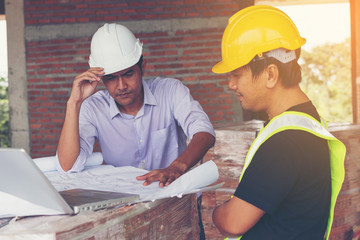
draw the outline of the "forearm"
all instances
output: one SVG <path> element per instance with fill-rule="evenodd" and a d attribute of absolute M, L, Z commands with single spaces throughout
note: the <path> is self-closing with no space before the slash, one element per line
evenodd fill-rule
<path fill-rule="evenodd" d="M 207 132 L 199 132 L 194 135 L 191 141 L 188 145 L 186 149 L 170 166 L 175 166 L 181 170 L 184 173 L 196 164 L 201 159 L 202 159 L 209 149 L 214 145 L 215 141 L 215 137 L 209 133 Z"/>
<path fill-rule="evenodd" d="M 104 73 L 103 68 L 91 68 L 86 71 L 76 76 L 73 82 L 73 86 L 70 97 L 67 103 L 66 114 L 64 123 L 61 134 L 59 140 L 57 151 L 59 162 L 63 170 L 66 171 L 70 170 L 74 164 L 80 152 L 79 122 L 79 118 L 80 108 L 83 101 L 94 93 L 99 82 Z"/>
<path fill-rule="evenodd" d="M 242 234 L 235 234 L 230 232 L 228 228 L 231 226 L 227 225 L 228 212 L 226 210 L 226 206 L 225 208 L 224 204 L 218 206 L 214 209 L 212 217 L 213 221 L 214 224 L 222 235 L 228 237 L 234 237 L 234 238 L 239 236 Z"/>
<path fill-rule="evenodd" d="M 70 170 L 75 162 L 80 152 L 80 148 L 79 125 L 79 115 L 80 107 L 81 103 L 74 103 L 69 100 L 67 104 L 66 114 L 64 123 L 59 140 L 57 149 L 57 153 L 60 165 L 64 171 Z"/>
<path fill-rule="evenodd" d="M 220 205 L 216 207 L 213 213 L 213 221 L 215 225 L 222 234 L 227 237 L 236 237 L 244 234 L 250 230 L 261 218 L 265 213 L 264 211 L 249 203 L 241 199 L 234 196 L 234 197 Z"/>

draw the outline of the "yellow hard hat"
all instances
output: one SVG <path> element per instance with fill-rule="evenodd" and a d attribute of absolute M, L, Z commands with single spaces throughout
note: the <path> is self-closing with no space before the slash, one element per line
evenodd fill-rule
<path fill-rule="evenodd" d="M 224 32 L 222 40 L 222 60 L 211 69 L 215 73 L 224 73 L 232 71 L 247 64 L 257 55 L 262 56 L 263 53 L 274 49 L 283 48 L 290 50 L 294 50 L 299 48 L 305 44 L 306 40 L 300 36 L 297 28 L 291 19 L 282 11 L 272 6 L 257 5 L 255 6 L 248 7 L 237 12 L 230 18 L 227 26 Z"/>

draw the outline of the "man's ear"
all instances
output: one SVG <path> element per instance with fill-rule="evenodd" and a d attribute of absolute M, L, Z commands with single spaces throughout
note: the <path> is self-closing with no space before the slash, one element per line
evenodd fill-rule
<path fill-rule="evenodd" d="M 279 79 L 279 72 L 278 67 L 274 64 L 269 64 L 266 69 L 267 77 L 266 86 L 269 88 L 274 88 L 277 83 L 278 83 Z"/>

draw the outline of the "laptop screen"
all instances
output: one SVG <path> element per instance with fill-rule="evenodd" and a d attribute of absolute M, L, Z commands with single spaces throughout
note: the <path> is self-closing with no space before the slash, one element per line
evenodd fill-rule
<path fill-rule="evenodd" d="M 73 214 L 85 210 L 95 210 L 112 206 L 133 202 L 140 197 L 136 194 L 131 194 L 80 189 L 74 190 L 70 190 L 62 192 L 66 199 L 60 195 L 47 178 L 41 171 L 27 153 L 22 149 L 0 148 L 0 188 L 1 202 L 6 202 L 10 205 L 3 209 L 0 208 L 0 216 L 18 216 L 41 215 L 66 214 Z"/>

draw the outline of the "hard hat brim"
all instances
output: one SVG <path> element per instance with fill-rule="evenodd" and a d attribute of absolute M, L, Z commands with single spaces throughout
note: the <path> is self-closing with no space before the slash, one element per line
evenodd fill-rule
<path fill-rule="evenodd" d="M 212 72 L 219 74 L 226 73 L 230 72 L 236 69 L 237 69 L 237 67 L 233 67 L 229 66 L 222 61 L 221 61 L 217 63 L 212 67 Z"/>

